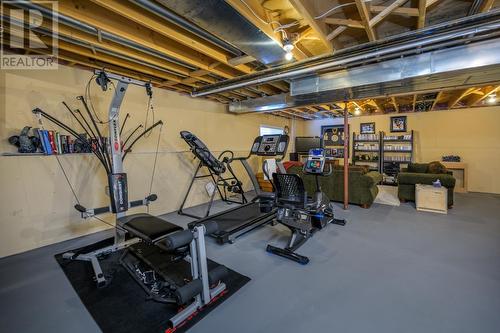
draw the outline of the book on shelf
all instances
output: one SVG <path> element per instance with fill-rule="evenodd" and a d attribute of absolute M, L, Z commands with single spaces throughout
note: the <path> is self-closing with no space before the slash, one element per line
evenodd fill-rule
<path fill-rule="evenodd" d="M 378 141 L 379 137 L 378 134 L 357 134 L 354 139 L 358 141 L 366 140 L 369 141 Z"/>
<path fill-rule="evenodd" d="M 386 135 L 384 136 L 384 140 L 396 140 L 394 141 L 401 140 L 409 141 L 412 139 L 412 135 L 410 134 L 405 134 L 403 135 Z"/>
<path fill-rule="evenodd" d="M 55 135 L 54 131 L 50 130 L 49 129 L 48 134 L 49 140 L 52 151 L 55 154 L 57 154 L 57 151 Z"/>
<path fill-rule="evenodd" d="M 67 136 L 68 149 L 69 153 L 74 153 L 74 139 L 73 139 L 69 136 Z"/>
<path fill-rule="evenodd" d="M 98 140 L 96 139 L 90 139 L 90 143 L 91 145 L 92 151 L 94 151 L 98 150 Z"/>
<path fill-rule="evenodd" d="M 389 145 L 385 145 L 384 148 L 385 151 L 399 151 L 410 152 L 412 151 L 411 146 L 407 145 L 393 144 Z"/>
<path fill-rule="evenodd" d="M 405 156 L 386 156 L 385 158 L 384 156 L 384 161 L 389 162 L 402 162 L 407 163 L 411 162 L 411 159 L 409 157 Z"/>
<path fill-rule="evenodd" d="M 33 136 L 40 140 L 39 147 L 38 146 L 39 152 L 34 153 L 41 153 L 46 155 L 61 154 L 68 154 L 75 153 L 74 145 L 76 140 L 70 135 L 65 134 L 52 130 L 47 130 L 34 127 L 36 128 L 32 128 L 32 132 Z"/>
<path fill-rule="evenodd" d="M 66 148 L 66 153 L 68 153 L 69 155 L 70 151 L 70 137 L 71 136 L 67 135 L 66 134 L 64 143 Z"/>
<path fill-rule="evenodd" d="M 66 148 L 66 138 L 65 140 L 66 135 L 60 134 L 60 138 L 61 152 L 62 154 L 66 154 L 67 153 Z"/>
<path fill-rule="evenodd" d="M 62 154 L 60 138 L 60 134 L 59 132 L 55 132 L 55 141 L 57 152 L 57 154 Z"/>
<path fill-rule="evenodd" d="M 354 145 L 354 149 L 357 150 L 369 150 L 374 152 L 378 152 L 379 150 L 379 144 L 377 143 L 364 143 L 356 142 Z"/>
<path fill-rule="evenodd" d="M 50 142 L 49 130 L 41 130 L 43 138 L 44 146 L 46 150 L 45 152 L 48 156 L 49 155 L 53 154 L 52 146 Z"/>

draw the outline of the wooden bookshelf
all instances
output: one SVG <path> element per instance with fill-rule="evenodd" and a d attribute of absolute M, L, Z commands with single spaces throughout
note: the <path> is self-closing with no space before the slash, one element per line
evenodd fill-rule
<path fill-rule="evenodd" d="M 381 172 L 389 177 L 383 177 L 394 180 L 391 184 L 395 185 L 398 173 L 401 169 L 402 165 L 407 165 L 413 161 L 414 157 L 414 130 L 409 131 L 411 132 L 394 134 L 386 134 L 382 132 L 381 137 Z"/>
<path fill-rule="evenodd" d="M 353 165 L 364 165 L 368 166 L 372 170 L 379 171 L 380 173 L 381 167 L 381 142 L 382 132 L 378 132 L 377 134 L 357 134 L 353 131 L 352 156 L 352 161 Z"/>

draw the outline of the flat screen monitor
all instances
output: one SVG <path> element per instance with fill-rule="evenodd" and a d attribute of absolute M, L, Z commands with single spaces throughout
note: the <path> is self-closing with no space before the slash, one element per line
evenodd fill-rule
<path fill-rule="evenodd" d="M 321 148 L 322 148 L 322 142 L 320 137 L 296 137 L 295 144 L 295 152 L 300 153 L 308 153 L 310 149 Z"/>

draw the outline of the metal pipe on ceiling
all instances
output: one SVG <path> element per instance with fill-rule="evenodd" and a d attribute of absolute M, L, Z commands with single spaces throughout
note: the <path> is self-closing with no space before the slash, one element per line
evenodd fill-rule
<path fill-rule="evenodd" d="M 239 56 L 243 55 L 243 52 L 234 46 L 226 42 L 194 24 L 173 12 L 169 10 L 164 7 L 157 4 L 153 1 L 147 0 L 128 0 L 133 3 L 168 21 L 188 31 L 229 52 L 235 56 Z"/>
<path fill-rule="evenodd" d="M 59 36 L 60 40 L 76 45 L 84 47 L 84 48 L 112 56 L 116 58 L 128 61 L 154 69 L 162 72 L 179 76 L 182 78 L 186 78 L 187 76 L 183 74 L 170 70 L 161 67 L 144 61 L 139 59 L 124 55 L 118 53 L 113 51 L 110 51 L 104 48 L 93 46 L 89 44 L 82 42 L 69 38 L 63 36 Z"/>
<path fill-rule="evenodd" d="M 98 46 L 94 46 L 90 44 L 71 38 L 64 36 L 59 35 L 58 39 L 65 42 L 82 47 L 89 50 L 99 52 L 124 60 L 128 61 L 154 69 L 165 73 L 172 74 L 178 76 L 182 78 L 186 78 L 187 76 L 181 73 L 166 69 L 156 65 L 145 62 L 142 60 L 128 56 L 117 53 Z M 31 28 L 31 30 L 41 33 L 45 35 L 50 35 L 51 31 L 48 29 L 39 27 L 37 28 Z M 20 27 L 23 27 L 27 25 L 27 23 L 13 18 L 10 18 L 10 22 Z M 9 19 L 3 15 L 0 17 L 5 20 Z"/>
<path fill-rule="evenodd" d="M 473 15 L 479 13 L 480 8 L 484 1 L 485 0 L 473 0 L 473 1 L 470 8 L 469 7 L 468 15 Z"/>
<path fill-rule="evenodd" d="M 28 2 L 16 2 L 11 5 L 24 9 L 33 9 L 38 11 L 46 18 L 50 19 L 54 18 L 58 20 L 58 22 L 84 32 L 95 35 L 100 34 L 102 39 L 130 47 L 131 48 L 143 52 L 161 59 L 184 67 L 190 70 L 196 70 L 199 68 L 163 54 L 153 49 L 148 48 L 109 32 L 100 30 L 92 26 L 57 12 L 53 12 L 45 7 Z"/>
<path fill-rule="evenodd" d="M 423 47 L 438 43 L 446 42 L 455 39 L 472 36 L 479 33 L 494 31 L 500 28 L 500 10 L 496 10 L 487 13 L 452 21 L 410 33 L 406 33 L 388 38 L 378 42 L 368 43 L 364 46 L 357 46 L 338 52 L 333 55 L 318 57 L 291 65 L 282 66 L 218 83 L 209 85 L 195 90 L 190 94 L 194 97 L 200 97 L 215 93 L 225 92 L 235 89 L 267 83 L 274 81 L 295 78 L 322 71 L 330 70 L 336 67 L 349 65 L 354 62 L 367 61 L 376 61 L 379 56 L 389 56 L 398 57 L 403 51 L 412 51 L 416 53 Z"/>

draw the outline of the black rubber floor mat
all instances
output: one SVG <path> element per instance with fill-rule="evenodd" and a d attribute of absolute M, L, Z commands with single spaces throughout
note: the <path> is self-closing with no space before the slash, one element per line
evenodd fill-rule
<path fill-rule="evenodd" d="M 104 288 L 98 289 L 93 278 L 93 271 L 90 262 L 76 261 L 70 261 L 62 258 L 62 253 L 54 256 L 85 306 L 104 333 L 114 333 L 129 332 L 168 333 L 173 331 L 168 329 L 168 320 L 178 312 L 177 305 L 163 304 L 146 299 L 146 293 L 120 264 L 119 260 L 124 250 L 109 255 L 100 261 L 104 273 L 111 282 Z M 174 332 L 185 332 L 211 311 L 251 280 L 249 278 L 229 269 L 229 273 L 224 280 L 227 287 L 226 292 L 178 327 Z M 75 251 L 85 253 L 111 244 L 113 240 L 109 239 L 77 250 Z M 208 264 L 210 269 L 218 264 L 210 260 Z"/>

